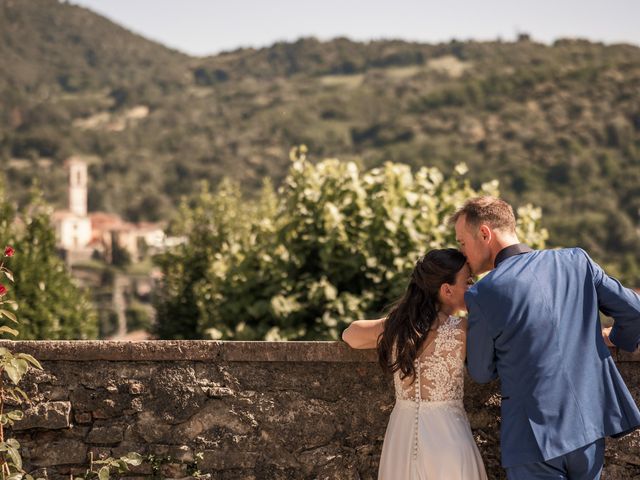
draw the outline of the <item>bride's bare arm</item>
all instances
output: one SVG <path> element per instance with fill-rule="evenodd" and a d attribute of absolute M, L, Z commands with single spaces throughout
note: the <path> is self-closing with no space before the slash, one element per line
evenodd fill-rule
<path fill-rule="evenodd" d="M 612 328 L 613 327 L 602 328 L 602 336 L 605 343 L 608 347 L 616 347 L 616 345 L 610 340 L 609 336 L 611 332 Z"/>
<path fill-rule="evenodd" d="M 379 338 L 383 331 L 386 317 L 374 320 L 357 320 L 351 323 L 342 333 L 342 339 L 351 347 L 357 349 L 369 349 L 378 347 L 377 346 Z"/>

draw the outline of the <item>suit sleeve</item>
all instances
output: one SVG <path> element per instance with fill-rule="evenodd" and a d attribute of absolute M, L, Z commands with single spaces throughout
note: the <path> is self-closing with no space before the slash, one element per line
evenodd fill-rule
<path fill-rule="evenodd" d="M 472 293 L 468 292 L 464 295 L 468 310 L 467 356 L 467 366 L 470 376 L 479 383 L 486 383 L 498 377 L 496 366 L 494 343 L 493 339 L 489 332 L 489 325 L 487 321 L 475 300 Z"/>
<path fill-rule="evenodd" d="M 598 307 L 604 314 L 614 319 L 614 324 L 609 337 L 613 344 L 622 349 L 631 352 L 635 351 L 640 343 L 640 296 L 633 291 L 621 285 L 619 281 L 607 275 L 602 268 L 583 252 L 587 258 L 593 277 L 597 295 Z"/>

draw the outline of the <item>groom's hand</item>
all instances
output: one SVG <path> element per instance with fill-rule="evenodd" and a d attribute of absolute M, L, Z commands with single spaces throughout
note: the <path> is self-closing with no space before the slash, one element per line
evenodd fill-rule
<path fill-rule="evenodd" d="M 602 329 L 602 335 L 606 345 L 609 347 L 616 347 L 616 345 L 612 343 L 609 337 L 612 327 L 610 327 Z"/>

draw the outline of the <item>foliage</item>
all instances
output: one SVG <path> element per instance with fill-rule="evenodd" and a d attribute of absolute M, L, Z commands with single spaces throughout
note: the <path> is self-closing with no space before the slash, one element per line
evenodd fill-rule
<path fill-rule="evenodd" d="M 244 49 L 204 58 L 191 58 L 134 35 L 83 8 L 51 0 L 34 0 L 27 2 L 4 2 L 0 8 L 0 28 L 6 39 L 0 46 L 0 64 L 13 66 L 0 73 L 0 158 L 6 162 L 12 197 L 26 204 L 31 177 L 39 177 L 49 201 L 61 208 L 66 204 L 66 173 L 62 162 L 73 153 L 90 159 L 90 208 L 120 213 L 132 220 L 169 219 L 183 195 L 190 195 L 199 179 L 215 185 L 224 177 L 233 178 L 251 195 L 259 191 L 262 179 L 269 176 L 278 187 L 287 173 L 286 157 L 289 146 L 304 143 L 320 156 L 360 161 L 363 168 L 381 167 L 388 160 L 409 164 L 416 170 L 423 166 L 437 167 L 447 176 L 459 162 L 466 162 L 472 187 L 499 177 L 503 197 L 515 204 L 540 205 L 550 232 L 550 246 L 581 246 L 612 273 L 633 286 L 640 286 L 637 262 L 640 240 L 638 229 L 640 166 L 640 48 L 632 45 L 609 45 L 578 40 L 560 40 L 549 46 L 527 40 L 425 44 L 397 41 L 353 42 L 341 37 L 324 43 L 310 37 L 261 49 Z M 138 105 L 150 108 L 144 119 L 131 116 Z"/>
<path fill-rule="evenodd" d="M 145 305 L 135 299 L 125 311 L 127 327 L 127 331 L 130 332 L 138 330 L 143 330 L 147 331 L 151 330 L 152 322 L 148 309 Z"/>
<path fill-rule="evenodd" d="M 113 471 L 117 472 L 119 474 L 123 474 L 129 471 L 129 466 L 139 466 L 142 462 L 143 458 L 139 453 L 131 452 L 118 458 L 109 457 L 104 459 L 96 460 L 93 459 L 93 454 L 91 451 L 90 456 L 90 466 L 82 477 L 75 477 L 75 480 L 89 480 L 93 479 L 102 480 L 109 480 Z M 122 476 L 120 475 L 115 478 L 119 478 Z"/>
<path fill-rule="evenodd" d="M 79 339 L 94 338 L 97 334 L 97 319 L 86 293 L 75 285 L 63 261 L 59 258 L 55 243 L 55 233 L 50 221 L 51 209 L 45 204 L 38 190 L 33 190 L 31 201 L 22 214 L 18 214 L 0 191 L 0 240 L 14 245 L 21 254 L 14 259 L 14 267 L 16 271 L 16 286 L 7 296 L 14 300 L 20 297 L 21 321 L 16 327 L 23 339 Z"/>
<path fill-rule="evenodd" d="M 230 181 L 222 181 L 215 195 L 211 193 L 207 183 L 202 183 L 200 194 L 181 203 L 179 219 L 172 228 L 175 235 L 188 235 L 188 242 L 154 259 L 165 273 L 165 281 L 155 300 L 158 322 L 158 333 L 161 338 L 178 338 L 187 339 L 202 338 L 204 327 L 201 323 L 201 285 L 211 276 L 224 277 L 230 261 L 237 263 L 243 259 L 246 250 L 262 242 L 271 230 L 275 212 L 275 199 L 271 184 L 267 181 L 259 198 L 253 202 L 243 199 L 238 185 Z M 216 301 L 221 302 L 223 298 L 221 293 L 216 295 Z"/>
<path fill-rule="evenodd" d="M 0 346 L 0 475 L 2 479 L 19 480 L 23 479 L 32 480 L 34 479 L 23 470 L 22 459 L 20 452 L 20 443 L 14 438 L 5 438 L 5 427 L 13 425 L 15 421 L 21 420 L 25 414 L 20 410 L 4 411 L 7 399 L 16 404 L 29 403 L 30 399 L 24 391 L 17 386 L 27 372 L 32 369 L 42 369 L 41 365 L 33 356 L 23 353 L 12 353 L 6 348 Z M 0 317 L 17 325 L 18 321 L 13 312 L 19 307 L 15 301 L 6 299 L 8 289 L 0 282 Z M 13 257 L 15 251 L 13 247 L 6 246 L 0 265 L 0 274 L 13 284 L 14 278 L 13 273 L 4 265 L 7 259 Z M 1 325 L 0 333 L 18 336 L 18 331 L 6 325 Z"/>
<path fill-rule="evenodd" d="M 4 480 L 33 480 L 33 477 L 24 470 L 20 450 L 20 443 L 14 438 L 5 438 L 4 426 L 11 426 L 25 416 L 22 410 L 13 410 L 5 412 L 6 400 L 18 405 L 31 402 L 29 396 L 17 385 L 31 369 L 41 370 L 42 366 L 33 356 L 23 353 L 13 353 L 4 347 L 0 347 L 0 477 Z M 75 478 L 107 480 L 114 469 L 119 473 L 127 472 L 130 465 L 140 465 L 143 457 L 133 451 L 118 459 L 108 458 L 94 461 L 92 452 L 90 459 L 90 466 L 83 477 Z M 6 298 L 8 290 L 4 284 L 0 283 L 0 317 L 9 320 L 15 324 L 19 323 L 14 313 L 18 308 L 17 302 Z M 12 246 L 6 246 L 0 265 L 0 274 L 13 283 L 14 275 L 5 265 L 6 260 L 14 256 L 15 250 Z M 6 325 L 1 325 L 0 333 L 18 336 L 18 331 Z M 10 380 L 11 384 L 7 384 L 6 379 Z"/>
<path fill-rule="evenodd" d="M 174 465 L 179 464 L 185 465 L 187 476 L 194 478 L 210 478 L 209 474 L 203 474 L 199 469 L 198 463 L 203 459 L 203 452 L 196 452 L 192 461 L 183 462 L 174 458 L 169 455 L 157 455 L 152 453 L 147 455 L 144 459 L 150 467 L 152 478 L 163 478 L 163 465 Z"/>
<path fill-rule="evenodd" d="M 475 191 L 464 178 L 466 167 L 459 164 L 456 174 L 446 179 L 438 169 L 423 167 L 414 174 L 408 165 L 390 163 L 362 173 L 354 163 L 328 159 L 314 165 L 306 159 L 306 148 L 293 149 L 290 172 L 276 197 L 267 185 L 260 198 L 252 201 L 242 198 L 238 187 L 225 181 L 214 195 L 206 187 L 189 203 L 183 204 L 176 233 L 188 236 L 186 243 L 156 259 L 165 276 L 158 302 L 158 332 L 162 338 L 269 339 L 335 339 L 343 327 L 354 319 L 378 313 L 398 297 L 417 258 L 430 249 L 456 244 L 453 232 L 446 224 L 446 218 L 466 199 L 479 194 L 497 194 L 497 182 L 488 182 Z M 543 246 L 547 233 L 540 226 L 540 210 L 528 205 L 519 210 L 519 227 L 522 238 L 535 247 Z"/>

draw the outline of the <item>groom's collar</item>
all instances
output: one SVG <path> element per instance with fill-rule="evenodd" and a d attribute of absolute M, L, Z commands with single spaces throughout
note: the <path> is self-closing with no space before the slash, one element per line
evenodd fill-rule
<path fill-rule="evenodd" d="M 522 243 L 514 244 L 504 248 L 497 254 L 494 263 L 494 269 L 503 261 L 513 256 L 521 254 L 528 253 L 534 251 L 530 247 Z"/>

